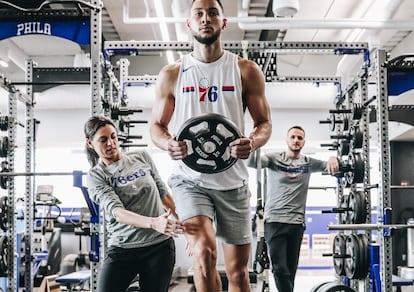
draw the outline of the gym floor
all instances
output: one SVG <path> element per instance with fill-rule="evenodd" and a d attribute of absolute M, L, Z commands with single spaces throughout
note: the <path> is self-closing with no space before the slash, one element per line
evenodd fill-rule
<path fill-rule="evenodd" d="M 323 282 L 331 281 L 335 280 L 334 271 L 330 270 L 298 270 L 296 279 L 294 292 L 308 292 L 316 285 Z M 193 285 L 188 283 L 187 278 L 183 278 L 174 282 L 171 286 L 170 292 L 192 292 L 196 291 Z M 251 285 L 251 292 L 262 292 L 262 280 L 259 274 L 257 283 Z M 272 277 L 270 277 L 269 284 L 270 292 L 277 292 Z"/>
<path fill-rule="evenodd" d="M 333 281 L 335 280 L 334 271 L 332 270 L 298 270 L 296 279 L 294 292 L 308 292 L 315 286 L 323 282 Z M 170 287 L 169 292 L 196 292 L 195 288 L 193 284 L 189 283 L 186 277 L 181 278 L 176 278 L 173 282 Z M 251 284 L 251 292 L 262 292 L 263 285 L 262 276 L 263 275 L 259 275 L 257 279 L 257 283 Z M 269 282 L 269 292 L 278 292 L 274 284 L 273 278 L 270 275 Z M 39 290 L 39 288 L 34 288 L 33 291 L 36 292 L 44 292 Z M 61 291 L 67 291 L 63 286 Z M 87 291 L 86 289 L 81 291 Z"/>

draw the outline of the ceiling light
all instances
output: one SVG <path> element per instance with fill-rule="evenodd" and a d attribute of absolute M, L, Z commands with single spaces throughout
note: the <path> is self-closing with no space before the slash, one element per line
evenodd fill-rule
<path fill-rule="evenodd" d="M 299 9 L 299 0 L 273 0 L 273 12 L 275 17 L 291 17 L 297 13 Z"/>
<path fill-rule="evenodd" d="M 170 41 L 170 37 L 169 33 L 168 28 L 165 22 L 160 22 L 159 26 L 160 26 L 161 35 L 163 40 L 164 41 L 168 42 Z M 162 19 L 165 17 L 163 8 L 162 3 L 161 1 L 156 0 L 154 1 L 155 9 L 156 13 L 158 17 Z M 167 52 L 166 50 L 166 54 L 169 65 L 170 64 L 174 63 L 174 59 L 173 52 L 168 50 Z"/>
<path fill-rule="evenodd" d="M 9 67 L 9 66 L 8 62 L 4 61 L 5 60 L 0 60 L 0 67 L 4 67 L 5 68 Z"/>

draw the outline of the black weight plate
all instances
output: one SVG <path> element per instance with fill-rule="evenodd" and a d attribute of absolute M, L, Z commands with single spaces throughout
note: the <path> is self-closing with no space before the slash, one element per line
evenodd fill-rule
<path fill-rule="evenodd" d="M 369 246 L 368 239 L 366 235 L 361 233 L 357 235 L 360 243 L 361 250 L 362 256 L 360 264 L 360 274 L 358 279 L 363 279 L 368 276 L 369 268 Z"/>
<path fill-rule="evenodd" d="M 238 159 L 230 156 L 230 151 L 229 144 L 242 136 L 236 125 L 229 119 L 219 114 L 209 113 L 188 120 L 181 128 L 177 135 L 177 141 L 186 141 L 190 144 L 188 156 L 183 159 L 183 162 L 189 167 L 196 171 L 203 173 L 219 173 L 231 167 Z"/>
<path fill-rule="evenodd" d="M 310 292 L 319 292 L 321 287 L 328 283 L 331 283 L 329 282 L 321 282 L 323 283 L 319 283 L 315 285 L 315 286 L 311 288 Z"/>
<path fill-rule="evenodd" d="M 349 184 L 351 184 L 362 183 L 364 179 L 365 169 L 364 162 L 360 153 L 349 153 L 348 158 L 348 164 L 349 162 L 350 169 L 345 175 L 346 178 Z"/>
<path fill-rule="evenodd" d="M 341 224 L 345 224 L 349 223 L 348 220 L 348 213 L 347 209 L 349 208 L 349 195 L 347 194 L 343 194 L 341 198 L 340 204 L 339 208 L 344 210 L 339 213 L 339 223 Z"/>
<path fill-rule="evenodd" d="M 335 113 L 333 113 L 331 114 L 330 123 L 330 130 L 333 131 L 335 130 L 336 124 L 337 122 Z"/>
<path fill-rule="evenodd" d="M 7 236 L 4 235 L 0 237 L 0 277 L 5 277 L 7 274 L 8 268 L 8 264 L 7 260 L 8 256 L 8 240 Z"/>
<path fill-rule="evenodd" d="M 1 138 L 0 153 L 0 157 L 4 157 L 4 158 L 8 156 L 9 150 L 9 140 L 7 136 L 5 136 Z"/>
<path fill-rule="evenodd" d="M 344 174 L 343 178 L 342 176 L 340 182 L 342 187 L 347 188 L 348 188 L 352 185 L 348 182 L 348 180 L 346 176 L 348 172 L 344 173 Z"/>
<path fill-rule="evenodd" d="M 349 120 L 349 116 L 348 114 L 344 114 L 342 127 L 341 127 L 344 132 L 349 130 L 350 124 Z"/>
<path fill-rule="evenodd" d="M 0 187 L 4 189 L 7 189 L 9 184 L 8 181 L 9 181 L 8 176 L 3 176 L 2 177 L 1 172 L 9 172 L 8 166 L 8 162 L 7 161 L 3 161 L 1 162 L 0 179 Z"/>
<path fill-rule="evenodd" d="M 341 276 L 345 275 L 345 270 L 344 266 L 346 250 L 346 243 L 345 245 L 346 236 L 342 234 L 338 234 L 334 237 L 333 244 L 333 263 L 335 271 L 337 275 Z"/>
<path fill-rule="evenodd" d="M 359 153 L 355 153 L 354 155 L 353 153 L 352 166 L 352 167 L 354 175 L 354 183 L 362 183 L 364 178 L 365 171 L 365 167 L 364 162 L 362 156 L 363 155 Z"/>
<path fill-rule="evenodd" d="M 363 135 L 362 131 L 358 128 L 354 133 L 352 137 L 352 141 L 353 149 L 359 149 L 363 147 Z"/>
<path fill-rule="evenodd" d="M 356 195 L 354 191 L 351 191 L 349 195 L 348 205 L 350 209 L 348 212 L 348 223 L 351 224 L 356 224 L 357 218 L 356 209 L 358 208 L 357 205 L 361 203 L 360 201 L 360 197 L 357 195 Z"/>
<path fill-rule="evenodd" d="M 1 197 L 0 198 L 0 229 L 4 231 L 7 231 L 9 225 L 8 222 L 8 198 L 7 196 L 3 196 Z"/>
<path fill-rule="evenodd" d="M 353 120 L 360 120 L 362 116 L 364 111 L 364 106 L 363 108 L 362 104 L 354 104 L 353 111 Z"/>
<path fill-rule="evenodd" d="M 352 191 L 349 195 L 349 206 L 351 210 L 349 211 L 348 216 L 349 220 L 348 224 L 358 224 L 365 223 L 366 221 L 366 214 L 367 216 L 366 207 L 366 202 L 365 197 L 363 192 L 359 191 Z"/>
<path fill-rule="evenodd" d="M 360 264 L 362 254 L 360 251 L 360 243 L 356 235 L 354 234 L 349 234 L 346 239 L 346 253 L 349 257 L 345 259 L 345 272 L 347 276 L 351 279 L 357 279 L 357 278 L 360 273 L 360 267 L 359 262 Z"/>
<path fill-rule="evenodd" d="M 342 284 L 331 282 L 332 283 L 328 283 L 320 287 L 319 292 L 354 292 L 356 291 L 351 288 Z"/>
<path fill-rule="evenodd" d="M 348 141 L 344 140 L 343 140 L 339 143 L 338 150 L 338 155 L 340 156 L 344 156 L 349 154 L 350 148 L 350 143 Z"/>

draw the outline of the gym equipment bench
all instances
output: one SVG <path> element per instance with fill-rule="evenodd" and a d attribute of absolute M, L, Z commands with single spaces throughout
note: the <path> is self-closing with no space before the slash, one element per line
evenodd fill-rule
<path fill-rule="evenodd" d="M 91 270 L 81 270 L 79 271 L 74 272 L 64 275 L 60 276 L 55 279 L 55 281 L 67 287 L 67 291 L 81 291 L 86 283 L 88 282 L 91 277 Z"/>

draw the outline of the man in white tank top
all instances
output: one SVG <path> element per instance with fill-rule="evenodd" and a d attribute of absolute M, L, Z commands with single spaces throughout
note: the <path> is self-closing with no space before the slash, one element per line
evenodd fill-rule
<path fill-rule="evenodd" d="M 222 283 L 216 266 L 217 260 L 216 238 L 222 244 L 229 292 L 250 291 L 248 266 L 251 240 L 251 217 L 247 167 L 242 160 L 248 158 L 251 152 L 265 144 L 270 137 L 272 128 L 270 110 L 265 95 L 265 81 L 264 76 L 257 64 L 224 50 L 221 41 L 221 31 L 226 27 L 227 21 L 223 15 L 223 6 L 219 0 L 194 0 L 191 5 L 190 16 L 186 24 L 194 39 L 194 51 L 175 63 L 166 66 L 159 72 L 155 92 L 156 98 L 153 108 L 150 129 L 152 141 L 155 145 L 168 152 L 176 165 L 169 181 L 176 204 L 177 213 L 184 225 L 186 238 L 193 257 L 194 281 L 197 291 L 214 292 L 221 291 Z M 216 113 L 227 116 L 239 129 L 243 136 L 230 143 L 230 156 L 237 159 L 234 165 L 220 173 L 201 173 L 189 168 L 181 160 L 188 156 L 187 142 L 175 140 L 181 125 L 189 119 L 207 113 Z M 249 134 L 245 135 L 244 114 L 247 107 L 253 120 L 253 128 Z"/>

